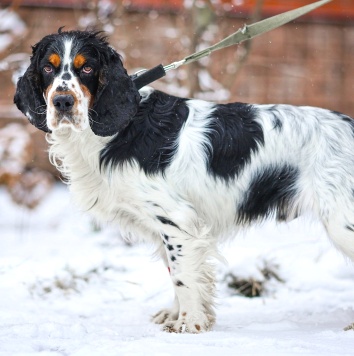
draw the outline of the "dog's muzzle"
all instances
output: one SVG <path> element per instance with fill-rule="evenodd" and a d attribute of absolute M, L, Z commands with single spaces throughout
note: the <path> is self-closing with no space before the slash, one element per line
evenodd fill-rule
<path fill-rule="evenodd" d="M 48 127 L 53 130 L 63 127 L 70 127 L 75 131 L 81 132 L 89 126 L 88 117 L 88 112 L 87 101 L 83 93 L 72 91 L 67 88 L 63 89 L 57 86 L 57 89 L 49 93 L 47 116 Z"/>

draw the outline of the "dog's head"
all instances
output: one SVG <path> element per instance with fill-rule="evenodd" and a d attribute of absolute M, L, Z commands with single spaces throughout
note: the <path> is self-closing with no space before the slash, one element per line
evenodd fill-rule
<path fill-rule="evenodd" d="M 108 136 L 113 135 L 125 127 L 136 113 L 139 104 L 140 96 L 133 83 L 123 66 L 120 56 L 109 46 L 105 39 L 98 33 L 86 31 L 73 31 L 63 32 L 59 30 L 58 34 L 48 35 L 34 46 L 30 65 L 26 72 L 18 81 L 17 88 L 14 100 L 18 108 L 26 115 L 30 122 L 38 128 L 46 132 L 53 131 L 65 126 L 71 127 L 74 131 L 82 131 L 91 126 L 92 131 L 98 136 Z"/>

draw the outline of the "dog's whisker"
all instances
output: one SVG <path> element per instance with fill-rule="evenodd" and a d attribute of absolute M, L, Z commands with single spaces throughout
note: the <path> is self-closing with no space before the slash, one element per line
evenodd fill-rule
<path fill-rule="evenodd" d="M 45 115 L 47 111 L 48 110 L 40 111 L 42 112 L 38 111 L 37 110 L 42 106 L 38 107 L 37 106 L 36 110 L 34 110 L 29 107 L 29 110 L 33 113 L 39 115 Z"/>
<path fill-rule="evenodd" d="M 95 110 L 91 109 L 89 109 L 88 113 L 88 117 L 90 122 L 98 125 L 103 125 L 103 123 L 99 122 L 96 120 L 94 120 L 90 114 L 92 113 L 90 112 L 94 112 L 96 115 L 97 116 L 98 116 L 97 112 Z"/>

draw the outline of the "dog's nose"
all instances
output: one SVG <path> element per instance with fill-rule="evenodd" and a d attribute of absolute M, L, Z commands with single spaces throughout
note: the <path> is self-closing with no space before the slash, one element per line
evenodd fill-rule
<path fill-rule="evenodd" d="M 53 104 L 57 111 L 62 112 L 66 112 L 71 110 L 74 104 L 74 99 L 73 95 L 69 94 L 59 94 L 61 95 L 56 95 L 53 99 Z"/>

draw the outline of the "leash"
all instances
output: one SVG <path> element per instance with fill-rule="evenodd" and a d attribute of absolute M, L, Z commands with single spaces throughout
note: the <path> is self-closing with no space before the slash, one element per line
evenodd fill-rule
<path fill-rule="evenodd" d="M 173 69 L 176 69 L 182 65 L 188 64 L 209 55 L 213 52 L 242 42 L 248 40 L 279 27 L 315 9 L 328 3 L 333 0 L 323 0 L 292 10 L 285 12 L 249 25 L 245 25 L 234 33 L 225 38 L 219 42 L 203 50 L 197 52 L 186 57 L 179 61 L 177 61 L 165 66 L 161 64 L 149 70 L 143 69 L 130 76 L 138 90 L 147 85 L 165 76 L 167 72 Z"/>

